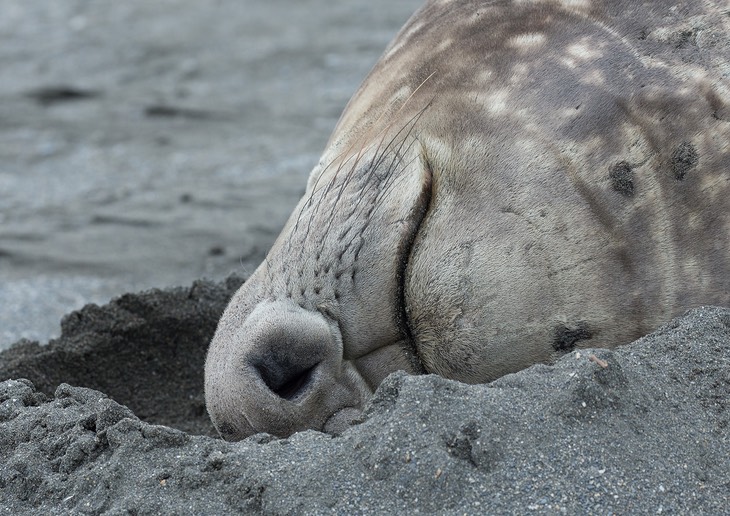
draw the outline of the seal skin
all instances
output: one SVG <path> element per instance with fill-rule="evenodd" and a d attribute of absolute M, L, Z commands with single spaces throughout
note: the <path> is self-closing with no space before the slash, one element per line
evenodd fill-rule
<path fill-rule="evenodd" d="M 686 309 L 702 304 L 730 305 L 730 18 L 727 3 L 712 1 L 573 0 L 433 1 L 427 2 L 405 25 L 347 106 L 320 161 L 311 174 L 306 191 L 265 261 L 233 297 L 220 322 L 205 364 L 205 387 L 208 412 L 223 438 L 237 440 L 259 431 L 284 436 L 307 428 L 339 432 L 357 419 L 365 402 L 384 377 L 399 368 L 412 373 L 433 373 L 464 382 L 485 382 L 581 347 L 611 347 L 637 339 Z"/>

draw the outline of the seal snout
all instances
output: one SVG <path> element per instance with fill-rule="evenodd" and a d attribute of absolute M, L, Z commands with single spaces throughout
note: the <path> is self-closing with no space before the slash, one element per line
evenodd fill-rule
<path fill-rule="evenodd" d="M 350 370 L 343 362 L 342 341 L 337 324 L 327 319 L 321 313 L 307 310 L 287 301 L 266 301 L 258 304 L 243 322 L 238 319 L 227 320 L 225 313 L 210 348 L 206 366 L 206 403 L 212 420 L 225 439 L 236 440 L 258 432 L 265 432 L 279 436 L 287 436 L 297 431 L 311 428 L 322 430 L 332 415 L 346 407 L 360 406 L 363 395 L 358 384 L 353 382 Z"/>

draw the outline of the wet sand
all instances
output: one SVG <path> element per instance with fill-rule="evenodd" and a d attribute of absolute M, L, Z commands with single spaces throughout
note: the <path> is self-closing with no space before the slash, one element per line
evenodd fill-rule
<path fill-rule="evenodd" d="M 50 6 L 21 0 L 7 0 L 0 18 L 0 71 L 0 341 L 0 350 L 22 337 L 43 341 L 58 335 L 61 316 L 90 302 L 103 303 L 118 295 L 147 288 L 189 284 L 201 276 L 220 280 L 231 272 L 250 273 L 262 259 L 304 189 L 306 180 L 345 104 L 392 37 L 421 2 L 303 0 L 298 2 L 224 1 L 203 4 L 189 0 L 152 2 L 90 3 L 60 0 Z"/>

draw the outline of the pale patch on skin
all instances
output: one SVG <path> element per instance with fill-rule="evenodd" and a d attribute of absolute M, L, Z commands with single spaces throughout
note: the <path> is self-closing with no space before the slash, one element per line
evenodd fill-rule
<path fill-rule="evenodd" d="M 512 67 L 512 73 L 510 79 L 510 84 L 518 84 L 522 83 L 530 78 L 532 71 L 529 67 L 523 64 L 518 64 Z"/>
<path fill-rule="evenodd" d="M 448 38 L 441 42 L 437 48 L 437 52 L 443 52 L 447 50 L 451 47 L 453 46 L 454 42 L 452 39 Z"/>
<path fill-rule="evenodd" d="M 478 79 L 481 83 L 481 81 L 488 82 L 494 77 L 495 72 L 490 69 L 486 69 L 488 70 L 484 70 L 477 72 Z"/>
<path fill-rule="evenodd" d="M 721 3 L 708 0 L 683 4 L 681 13 L 671 0 L 518 1 L 430 1 L 410 20 L 347 106 L 301 200 L 265 261 L 235 295 L 222 317 L 206 361 L 206 404 L 217 427 L 227 439 L 239 439 L 259 430 L 282 435 L 308 428 L 339 432 L 358 419 L 367 397 L 387 374 L 400 368 L 414 374 L 428 372 L 467 382 L 485 382 L 536 363 L 548 363 L 575 347 L 610 347 L 634 340 L 687 309 L 700 304 L 730 305 L 730 91 L 728 46 L 681 45 L 685 20 L 726 42 L 730 19 L 718 15 Z"/>
<path fill-rule="evenodd" d="M 383 58 L 386 61 L 392 58 L 401 51 L 410 41 L 414 34 L 415 34 L 424 27 L 422 26 L 424 25 L 416 23 L 411 26 L 408 31 L 400 35 L 400 37 L 396 39 L 394 43 L 391 47 L 385 54 Z"/>
<path fill-rule="evenodd" d="M 482 102 L 485 105 L 489 112 L 495 115 L 505 114 L 509 108 L 508 100 L 510 99 L 511 94 L 510 90 L 503 90 L 495 91 L 481 97 Z"/>
<path fill-rule="evenodd" d="M 548 4 L 556 4 L 570 11 L 579 12 L 589 12 L 592 7 L 592 0 L 557 0 L 557 2 L 554 0 L 514 0 L 514 4 L 539 4 L 543 3 Z"/>
<path fill-rule="evenodd" d="M 606 78 L 604 73 L 599 69 L 594 69 L 584 75 L 580 80 L 582 83 L 589 84 L 596 86 L 601 86 L 606 84 Z"/>
<path fill-rule="evenodd" d="M 507 45 L 523 52 L 531 52 L 545 44 L 546 38 L 544 34 L 536 33 L 526 33 L 511 37 L 508 41 Z"/>
<path fill-rule="evenodd" d="M 602 53 L 594 46 L 589 38 L 586 39 L 574 44 L 568 46 L 566 50 L 574 59 L 585 61 L 589 61 L 597 59 L 602 56 Z"/>
<path fill-rule="evenodd" d="M 401 105 L 412 95 L 413 91 L 409 86 L 404 86 L 397 91 L 389 100 L 393 105 Z"/>
<path fill-rule="evenodd" d="M 560 59 L 560 63 L 565 67 L 569 69 L 574 69 L 578 67 L 578 64 L 576 60 L 568 57 L 564 57 Z"/>
<path fill-rule="evenodd" d="M 566 107 L 557 112 L 556 115 L 557 117 L 568 120 L 569 119 L 573 119 L 579 116 L 579 111 L 572 107 Z"/>
<path fill-rule="evenodd" d="M 591 8 L 592 4 L 591 0 L 560 0 L 560 4 L 569 9 L 580 11 L 587 11 Z"/>

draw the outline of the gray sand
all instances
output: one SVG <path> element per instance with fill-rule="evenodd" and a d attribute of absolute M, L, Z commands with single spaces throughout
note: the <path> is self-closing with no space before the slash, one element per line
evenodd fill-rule
<path fill-rule="evenodd" d="M 347 101 L 397 30 L 420 4 L 420 0 L 331 2 L 326 0 L 197 2 L 192 0 L 103 2 L 3 0 L 0 16 L 0 303 L 0 350 L 22 337 L 44 340 L 58 335 L 60 316 L 89 302 L 105 303 L 113 296 L 146 288 L 188 284 L 199 277 L 222 279 L 232 271 L 249 273 L 262 259 L 304 189 L 306 179 Z"/>
<path fill-rule="evenodd" d="M 63 313 L 61 337 L 45 345 L 24 340 L 0 354 L 0 514 L 234 514 L 247 511 L 291 515 L 293 513 L 730 514 L 730 309 L 700 308 L 623 349 L 572 352 L 553 366 L 536 366 L 487 385 L 465 386 L 435 376 L 407 377 L 396 373 L 380 387 L 363 422 L 337 437 L 310 431 L 282 440 L 260 434 L 235 445 L 216 438 L 202 401 L 203 358 L 216 322 L 240 279 L 113 296 L 155 286 L 190 284 L 197 277 L 223 278 L 234 270 L 246 276 L 263 256 L 304 188 L 305 180 L 344 105 L 393 34 L 420 2 L 302 0 L 296 2 L 82 2 L 62 0 L 42 4 L 22 0 L 3 1 L 0 19 L 0 350 L 21 337 L 44 341 L 58 332 Z"/>
<path fill-rule="evenodd" d="M 199 281 L 193 287 L 123 296 L 105 307 L 90 306 L 65 318 L 63 337 L 44 348 L 27 342 L 0 354 L 0 379 L 15 378 L 0 385 L 0 514 L 234 514 L 245 509 L 269 514 L 326 513 L 353 514 L 376 513 L 646 514 L 651 513 L 730 514 L 730 309 L 699 308 L 631 345 L 613 351 L 591 350 L 570 353 L 553 366 L 538 365 L 486 385 L 469 386 L 434 376 L 408 377 L 398 372 L 388 378 L 378 390 L 363 422 L 337 438 L 309 430 L 280 441 L 262 433 L 236 444 L 205 436 L 213 431 L 202 407 L 202 356 L 226 299 L 241 281 L 234 278 L 223 286 Z"/>

